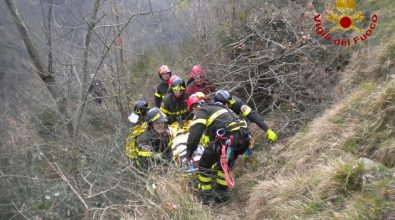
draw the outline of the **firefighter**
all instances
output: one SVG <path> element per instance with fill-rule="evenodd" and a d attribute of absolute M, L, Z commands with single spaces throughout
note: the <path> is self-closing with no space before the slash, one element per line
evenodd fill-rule
<path fill-rule="evenodd" d="M 193 67 L 190 75 L 191 77 L 189 81 L 188 79 L 188 85 L 187 90 L 186 90 L 188 94 L 193 94 L 197 92 L 201 92 L 205 94 L 206 95 L 215 91 L 215 88 L 213 84 L 206 79 L 204 69 L 200 66 L 198 65 Z"/>
<path fill-rule="evenodd" d="M 183 120 L 190 119 L 188 118 L 189 114 L 187 110 L 187 100 L 188 96 L 186 92 L 185 93 L 186 86 L 184 80 L 180 78 L 173 80 L 170 89 L 171 92 L 168 94 L 164 100 L 160 109 L 168 116 L 168 123 L 171 124 L 175 122 L 176 122 L 179 117 Z"/>
<path fill-rule="evenodd" d="M 247 127 L 247 123 L 229 109 L 223 105 L 214 103 L 210 104 L 206 103 L 204 96 L 197 94 L 193 94 L 188 99 L 187 105 L 188 111 L 193 112 L 194 117 L 190 124 L 190 134 L 187 143 L 187 160 L 190 160 L 194 151 L 196 150 L 202 135 L 205 132 L 209 140 L 209 144 L 205 149 L 199 162 L 198 181 L 199 195 L 203 203 L 207 204 L 212 201 L 223 202 L 228 199 L 228 188 L 223 170 L 220 164 L 221 148 L 226 146 L 226 150 L 230 152 L 227 161 L 228 166 L 232 167 L 238 156 L 244 153 L 249 146 L 251 137 Z M 216 174 L 216 189 L 212 188 L 212 180 L 213 174 Z M 216 164 L 215 169 L 210 169 Z M 222 144 L 227 142 L 227 145 Z"/>
<path fill-rule="evenodd" d="M 136 102 L 133 108 L 133 112 L 128 118 L 131 123 L 131 128 L 132 128 L 136 125 L 140 125 L 145 122 L 145 120 L 146 114 L 149 109 L 149 107 L 147 101 L 143 100 L 140 100 Z"/>
<path fill-rule="evenodd" d="M 276 133 L 269 128 L 262 118 L 257 112 L 252 110 L 251 108 L 236 97 L 232 97 L 232 95 L 226 90 L 220 90 L 216 92 L 214 97 L 214 101 L 218 103 L 222 103 L 224 105 L 229 108 L 238 115 L 246 118 L 252 122 L 258 125 L 258 127 L 259 127 L 267 133 L 266 137 L 270 142 L 274 142 L 277 141 L 278 137 Z"/>
<path fill-rule="evenodd" d="M 139 135 L 140 136 L 147 128 L 146 117 L 148 109 L 148 103 L 144 100 L 140 100 L 135 103 L 133 111 L 133 113 L 127 118 L 131 121 L 132 125 L 128 135 L 125 142 L 125 153 L 126 155 L 129 159 L 130 164 L 139 167 L 140 165 L 137 159 L 138 155 L 138 153 L 136 147 L 136 141 Z"/>
<path fill-rule="evenodd" d="M 147 128 L 137 139 L 137 150 L 138 160 L 142 169 L 146 170 L 156 165 L 162 165 L 166 164 L 171 161 L 172 156 L 171 153 L 171 149 L 170 145 L 171 141 L 171 134 L 168 128 L 167 123 L 167 118 L 165 114 L 158 108 L 154 107 L 148 111 L 146 116 Z"/>
<path fill-rule="evenodd" d="M 170 78 L 172 74 L 172 73 L 169 67 L 165 65 L 163 65 L 158 69 L 157 73 L 162 82 L 157 86 L 155 94 L 155 107 L 159 108 L 160 107 L 163 100 L 166 96 L 168 91 L 168 81 Z"/>

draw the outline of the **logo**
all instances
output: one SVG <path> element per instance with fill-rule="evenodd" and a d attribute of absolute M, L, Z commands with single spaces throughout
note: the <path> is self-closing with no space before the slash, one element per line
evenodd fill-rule
<path fill-rule="evenodd" d="M 356 0 L 335 0 L 335 10 L 328 10 L 327 14 L 325 17 L 327 22 L 324 20 L 322 15 L 318 13 L 319 14 L 314 15 L 314 21 L 316 29 L 316 33 L 322 38 L 326 40 L 328 43 L 333 44 L 337 46 L 350 46 L 360 44 L 368 40 L 374 33 L 374 31 L 377 27 L 378 16 L 374 14 L 370 17 L 369 26 L 362 30 L 361 24 L 365 18 L 362 11 L 356 11 Z M 340 32 L 351 32 L 353 37 L 349 38 L 344 38 L 336 37 L 336 33 Z M 328 32 L 325 30 L 324 25 L 329 26 Z"/>

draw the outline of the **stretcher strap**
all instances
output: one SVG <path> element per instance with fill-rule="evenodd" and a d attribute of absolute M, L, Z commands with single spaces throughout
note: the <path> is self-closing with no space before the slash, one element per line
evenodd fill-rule
<path fill-rule="evenodd" d="M 231 146 L 233 141 L 233 135 L 232 137 L 231 135 L 229 143 L 227 140 L 226 142 L 228 142 L 228 146 L 222 141 L 220 142 L 221 144 L 221 151 L 220 164 L 223 170 L 225 177 L 225 181 L 229 189 L 231 189 L 234 187 L 235 183 L 234 176 L 232 175 L 230 167 L 228 165 L 226 158 L 226 147 L 232 147 Z"/>

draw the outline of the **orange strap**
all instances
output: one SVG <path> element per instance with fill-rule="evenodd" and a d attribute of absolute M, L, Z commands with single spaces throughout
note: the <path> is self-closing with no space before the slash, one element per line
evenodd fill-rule
<path fill-rule="evenodd" d="M 231 172 L 230 168 L 228 165 L 226 158 L 226 145 L 221 140 L 221 151 L 220 164 L 223 170 L 225 177 L 225 181 L 229 189 L 231 189 L 234 187 L 235 183 L 234 177 Z M 228 147 L 232 147 L 230 143 Z M 233 140 L 228 140 L 231 142 L 233 142 Z M 233 139 L 233 136 L 231 136 L 231 139 Z"/>

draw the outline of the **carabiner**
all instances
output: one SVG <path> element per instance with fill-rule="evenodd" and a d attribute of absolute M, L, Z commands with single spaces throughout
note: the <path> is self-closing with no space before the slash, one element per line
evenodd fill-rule
<path fill-rule="evenodd" d="M 226 133 L 226 129 L 224 128 L 220 128 L 222 129 L 218 129 L 216 132 L 217 137 L 221 137 L 222 138 Z"/>

